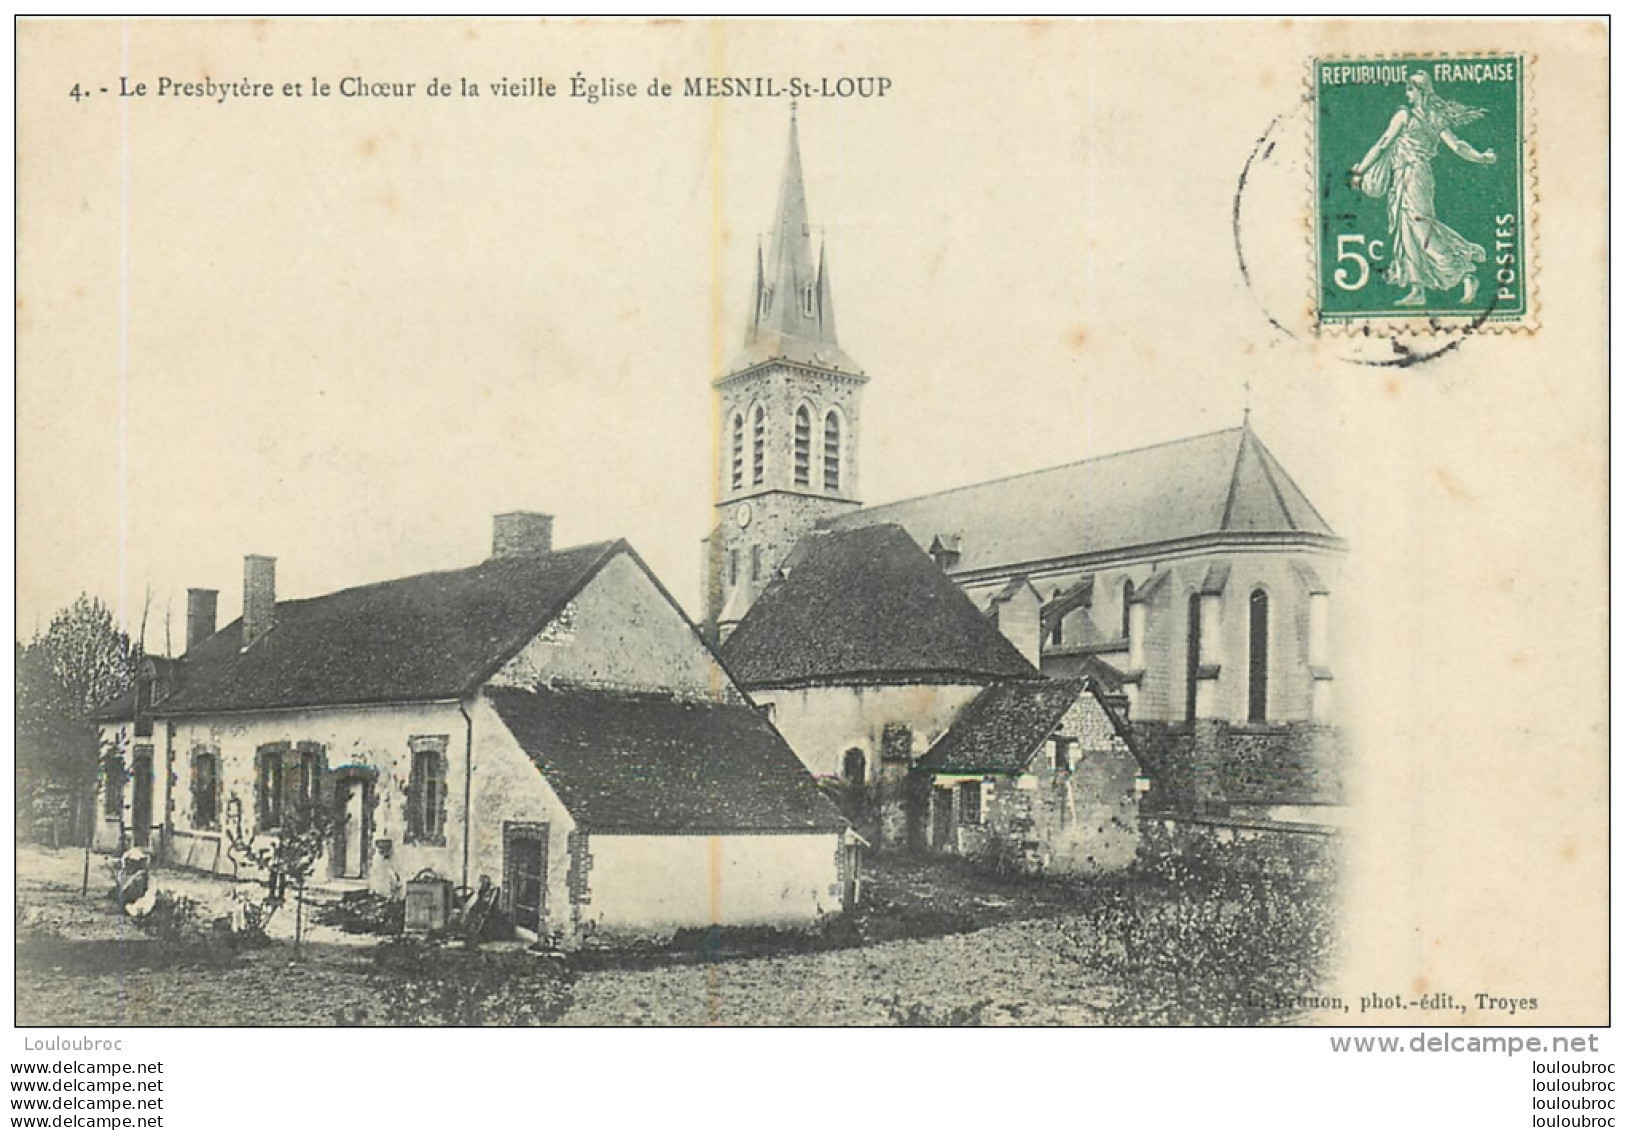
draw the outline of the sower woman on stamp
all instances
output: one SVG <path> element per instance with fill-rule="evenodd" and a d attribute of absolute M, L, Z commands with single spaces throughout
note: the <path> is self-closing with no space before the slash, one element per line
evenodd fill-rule
<path fill-rule="evenodd" d="M 1407 106 L 1399 108 L 1383 134 L 1352 171 L 1352 186 L 1372 197 L 1387 196 L 1391 259 L 1385 278 L 1390 285 L 1410 287 L 1396 305 L 1423 306 L 1426 290 L 1447 290 L 1463 285 L 1462 304 L 1471 303 L 1478 290 L 1476 265 L 1486 260 L 1485 248 L 1470 241 L 1436 218 L 1432 162 L 1441 142 L 1463 160 L 1482 166 L 1496 163 L 1494 149 L 1477 150 L 1456 136 L 1453 129 L 1484 117 L 1484 111 L 1438 96 L 1427 73 L 1416 73 L 1406 83 Z"/>

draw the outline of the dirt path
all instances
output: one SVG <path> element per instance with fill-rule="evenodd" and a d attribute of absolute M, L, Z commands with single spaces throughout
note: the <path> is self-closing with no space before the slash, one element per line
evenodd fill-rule
<path fill-rule="evenodd" d="M 904 1023 L 1099 1024 L 1103 989 L 1059 953 L 1065 919 L 1008 923 L 965 934 L 820 953 L 630 971 L 602 971 L 583 974 L 575 984 L 572 1005 L 559 1022 L 563 1024 L 658 1025 L 761 1024 L 866 1025 Z"/>

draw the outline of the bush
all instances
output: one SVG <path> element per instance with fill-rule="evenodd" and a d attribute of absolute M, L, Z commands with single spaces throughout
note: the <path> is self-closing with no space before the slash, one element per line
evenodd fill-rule
<path fill-rule="evenodd" d="M 1197 866 L 1173 856 L 1110 885 L 1097 884 L 1095 905 L 1086 919 L 1090 937 L 1073 937 L 1068 956 L 1117 988 L 1104 1020 L 1120 1024 L 1256 1024 L 1292 1020 L 1299 1011 L 1292 1002 L 1317 993 L 1335 953 L 1337 910 L 1335 890 L 1329 883 L 1260 871 L 1246 874 Z"/>
<path fill-rule="evenodd" d="M 155 894 L 152 907 L 147 913 L 132 919 L 140 930 L 157 941 L 175 942 L 193 940 L 204 935 L 197 902 L 189 897 L 160 890 Z"/>
<path fill-rule="evenodd" d="M 381 1023 L 396 1026 L 532 1026 L 551 1023 L 568 1007 L 573 976 L 565 961 L 526 950 L 465 950 L 404 937 L 383 942 L 374 949 L 372 978 L 385 1005 Z"/>
<path fill-rule="evenodd" d="M 337 902 L 313 907 L 311 917 L 313 922 L 338 928 L 346 933 L 369 935 L 401 935 L 404 931 L 405 903 L 403 898 L 391 899 L 379 894 L 367 893 L 357 896 L 348 896 Z"/>

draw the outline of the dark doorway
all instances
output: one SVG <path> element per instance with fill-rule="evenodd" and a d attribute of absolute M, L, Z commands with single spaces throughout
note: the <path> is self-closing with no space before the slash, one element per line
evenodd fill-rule
<path fill-rule="evenodd" d="M 370 853 L 368 849 L 371 839 L 372 782 L 366 777 L 352 775 L 337 777 L 334 787 L 334 824 L 331 867 L 335 878 L 361 879 L 366 877 Z"/>
<path fill-rule="evenodd" d="M 132 761 L 131 770 L 132 781 L 131 834 L 133 846 L 146 848 L 149 844 L 153 812 L 153 760 L 150 752 L 137 752 Z"/>
<path fill-rule="evenodd" d="M 933 788 L 931 808 L 932 812 L 932 847 L 938 850 L 944 850 L 952 847 L 954 824 L 954 794 L 952 789 L 942 788 Z"/>
<path fill-rule="evenodd" d="M 506 898 L 514 926 L 540 934 L 545 916 L 547 847 L 546 826 L 508 823 L 504 828 L 504 851 Z"/>

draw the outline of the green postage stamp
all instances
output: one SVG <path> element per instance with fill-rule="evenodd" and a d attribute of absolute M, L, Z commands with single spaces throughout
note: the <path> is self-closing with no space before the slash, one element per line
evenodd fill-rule
<path fill-rule="evenodd" d="M 1378 57 L 1314 60 L 1314 202 L 1315 314 L 1322 327 L 1371 327 L 1412 332 L 1482 326 L 1487 329 L 1533 328 L 1534 319 L 1524 56 Z"/>

